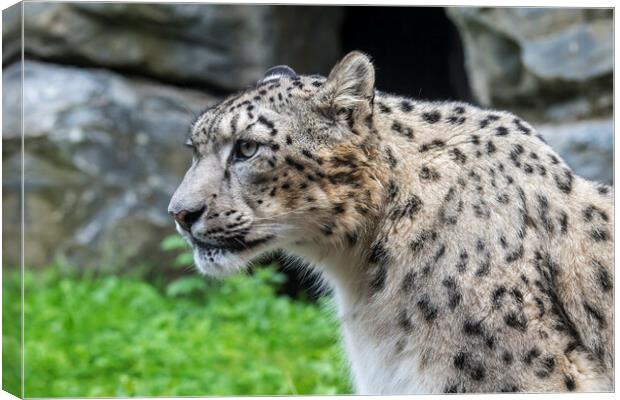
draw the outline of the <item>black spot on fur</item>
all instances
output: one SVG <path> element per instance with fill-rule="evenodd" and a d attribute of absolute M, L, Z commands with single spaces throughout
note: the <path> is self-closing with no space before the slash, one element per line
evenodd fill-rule
<path fill-rule="evenodd" d="M 598 194 L 605 195 L 609 194 L 610 190 L 610 188 L 609 187 L 605 185 L 599 184 L 597 187 Z"/>
<path fill-rule="evenodd" d="M 499 392 L 508 393 L 514 392 L 518 392 L 520 391 L 517 385 L 513 384 L 505 384 L 500 388 Z"/>
<path fill-rule="evenodd" d="M 537 195 L 538 205 L 538 214 L 543 226 L 547 233 L 553 234 L 554 230 L 554 226 L 552 221 L 549 216 L 549 207 L 548 200 L 544 195 Z"/>
<path fill-rule="evenodd" d="M 520 244 L 518 248 L 514 251 L 506 255 L 506 261 L 507 263 L 511 263 L 516 261 L 522 258 L 523 256 L 524 249 L 523 248 L 523 244 Z"/>
<path fill-rule="evenodd" d="M 412 330 L 413 326 L 409 317 L 407 314 L 407 310 L 406 309 L 402 309 L 399 315 L 398 323 L 405 333 L 409 333 Z"/>
<path fill-rule="evenodd" d="M 577 341 L 581 341 L 577 330 L 565 309 L 563 304 L 557 294 L 557 277 L 559 273 L 559 267 L 551 258 L 549 254 L 536 251 L 535 256 L 534 264 L 543 281 L 535 281 L 540 291 L 547 295 L 550 303 L 551 310 L 555 315 L 556 324 L 555 327 L 556 330 L 566 332 Z"/>
<path fill-rule="evenodd" d="M 402 111 L 407 113 L 412 111 L 414 107 L 412 103 L 411 102 L 407 100 L 403 100 L 400 104 L 400 107 Z"/>
<path fill-rule="evenodd" d="M 404 205 L 399 206 L 392 210 L 390 214 L 390 218 L 394 220 L 401 218 L 407 217 L 411 219 L 416 214 L 422 209 L 423 203 L 421 199 L 416 195 L 412 195 L 407 201 Z"/>
<path fill-rule="evenodd" d="M 458 352 L 455 356 L 453 360 L 453 364 L 456 369 L 466 371 L 473 380 L 478 381 L 482 380 L 486 377 L 485 369 L 481 362 L 474 359 L 471 353 L 465 352 Z"/>
<path fill-rule="evenodd" d="M 381 113 L 383 113 L 387 114 L 391 113 L 391 108 L 386 105 L 382 103 L 378 103 L 378 107 L 379 107 Z"/>
<path fill-rule="evenodd" d="M 384 288 L 386 279 L 387 277 L 387 271 L 383 265 L 382 264 L 376 272 L 370 283 L 370 285 L 371 293 L 375 293 L 380 291 Z"/>
<path fill-rule="evenodd" d="M 369 258 L 369 262 L 373 264 L 386 262 L 388 256 L 388 252 L 385 246 L 384 241 L 380 241 L 372 246 Z"/>
<path fill-rule="evenodd" d="M 390 147 L 386 147 L 385 149 L 386 153 L 386 157 L 388 162 L 389 167 L 392 169 L 396 167 L 397 163 L 397 161 L 393 154 L 392 150 Z"/>
<path fill-rule="evenodd" d="M 488 275 L 491 266 L 490 257 L 489 253 L 487 253 L 485 258 L 480 264 L 478 268 L 474 274 L 478 277 L 482 277 Z"/>
<path fill-rule="evenodd" d="M 560 221 L 559 219 L 560 227 L 560 231 L 562 234 L 566 234 L 567 233 L 568 225 L 568 215 L 565 211 L 561 211 L 560 214 Z"/>
<path fill-rule="evenodd" d="M 447 289 L 448 293 L 448 306 L 450 310 L 454 310 L 460 303 L 462 299 L 462 296 L 457 285 L 456 280 L 452 277 L 448 277 L 442 282 L 443 286 Z"/>
<path fill-rule="evenodd" d="M 540 350 L 536 347 L 534 347 L 528 351 L 525 355 L 523 359 L 523 362 L 528 365 L 531 365 L 533 361 L 541 355 L 541 354 Z"/>
<path fill-rule="evenodd" d="M 534 299 L 539 310 L 539 317 L 542 317 L 545 313 L 545 307 L 544 303 L 539 297 L 535 297 Z"/>
<path fill-rule="evenodd" d="M 435 169 L 424 166 L 425 167 L 422 167 L 419 173 L 420 178 L 424 180 L 426 180 L 437 181 L 440 177 L 440 175 Z"/>
<path fill-rule="evenodd" d="M 499 136 L 504 136 L 508 135 L 509 132 L 508 129 L 503 126 L 501 126 L 496 129 L 496 135 Z"/>
<path fill-rule="evenodd" d="M 445 144 L 443 141 L 439 140 L 434 140 L 429 143 L 423 144 L 420 147 L 419 151 L 421 152 L 425 152 L 431 149 L 436 148 L 442 148 Z"/>
<path fill-rule="evenodd" d="M 523 332 L 527 331 L 527 321 L 525 315 L 522 314 L 518 315 L 514 312 L 510 312 L 504 316 L 504 320 L 507 326 Z"/>
<path fill-rule="evenodd" d="M 444 256 L 446 248 L 445 245 L 441 245 L 441 246 L 436 252 L 434 256 L 434 262 L 436 262 L 441 258 Z"/>
<path fill-rule="evenodd" d="M 548 356 L 544 358 L 543 358 L 540 363 L 540 369 L 536 371 L 536 376 L 542 379 L 543 378 L 547 378 L 553 373 L 555 366 L 555 360 L 553 356 Z"/>
<path fill-rule="evenodd" d="M 590 235 L 593 240 L 597 242 L 606 241 L 609 239 L 609 235 L 607 231 L 603 229 L 597 228 L 591 231 Z"/>
<path fill-rule="evenodd" d="M 486 146 L 487 154 L 489 154 L 489 155 L 495 152 L 496 152 L 496 148 L 493 142 L 492 141 L 488 141 Z M 501 171 L 501 168 L 500 169 Z"/>
<path fill-rule="evenodd" d="M 505 193 L 500 193 L 502 194 L 498 194 L 496 198 L 498 202 L 504 204 L 508 204 L 509 202 L 509 196 Z"/>
<path fill-rule="evenodd" d="M 606 321 L 600 310 L 599 310 L 587 302 L 583 302 L 583 306 L 586 312 L 597 322 L 600 329 L 604 329 L 606 326 Z"/>
<path fill-rule="evenodd" d="M 393 180 L 390 180 L 388 188 L 388 197 L 390 201 L 390 202 L 394 200 L 398 194 L 399 192 L 399 188 Z"/>
<path fill-rule="evenodd" d="M 519 305 L 521 307 L 523 306 L 523 302 L 524 300 L 522 292 L 518 289 L 517 288 L 513 288 L 511 291 L 511 294 L 518 306 Z"/>
<path fill-rule="evenodd" d="M 462 352 L 458 352 L 455 356 L 453 360 L 453 364 L 456 369 L 462 370 L 465 368 L 467 361 L 470 357 L 469 353 Z"/>
<path fill-rule="evenodd" d="M 463 273 L 466 269 L 469 257 L 467 251 L 463 250 L 459 255 L 459 260 L 456 265 L 456 268 L 459 273 Z"/>
<path fill-rule="evenodd" d="M 525 126 L 520 119 L 516 118 L 512 120 L 514 121 L 513 122 L 516 126 L 518 130 L 522 133 L 526 135 L 530 135 L 531 132 L 530 129 Z"/>
<path fill-rule="evenodd" d="M 481 198 L 477 203 L 472 205 L 473 211 L 474 209 L 474 213 L 477 218 L 489 219 L 490 217 L 490 212 L 485 201 Z"/>
<path fill-rule="evenodd" d="M 536 166 L 539 172 L 540 177 L 541 176 L 545 176 L 546 174 L 546 169 L 542 164 L 541 166 L 540 164 Z"/>
<path fill-rule="evenodd" d="M 499 119 L 499 117 L 491 114 L 487 116 L 482 120 L 480 122 L 480 128 L 484 128 L 488 126 L 492 121 L 495 121 Z"/>
<path fill-rule="evenodd" d="M 574 391 L 576 387 L 575 381 L 573 377 L 570 375 L 565 375 L 564 380 L 565 385 L 568 391 Z"/>
<path fill-rule="evenodd" d="M 265 126 L 269 129 L 270 129 L 270 135 L 275 136 L 278 132 L 274 125 L 274 123 L 263 116 L 261 116 L 263 115 L 259 116 L 257 122 Z"/>
<path fill-rule="evenodd" d="M 443 393 L 458 393 L 458 386 L 455 384 L 451 384 L 453 385 L 448 385 L 444 387 Z"/>
<path fill-rule="evenodd" d="M 412 271 L 409 271 L 405 276 L 401 284 L 401 289 L 406 292 L 410 292 L 413 290 L 415 282 L 416 277 L 416 273 Z"/>
<path fill-rule="evenodd" d="M 597 278 L 599 285 L 604 292 L 609 292 L 613 288 L 613 284 L 607 268 L 603 264 L 596 260 L 593 260 L 592 264 L 596 271 Z"/>
<path fill-rule="evenodd" d="M 347 241 L 350 246 L 354 246 L 357 244 L 358 240 L 358 234 L 355 232 L 347 232 L 346 235 Z"/>
<path fill-rule="evenodd" d="M 321 230 L 325 235 L 329 236 L 333 234 L 334 225 L 323 225 L 322 227 L 321 225 Z"/>
<path fill-rule="evenodd" d="M 422 114 L 423 119 L 427 122 L 433 124 L 437 122 L 441 119 L 441 114 L 437 111 L 433 111 L 431 112 L 427 112 Z"/>
<path fill-rule="evenodd" d="M 433 231 L 423 231 L 419 236 L 410 243 L 410 247 L 413 252 L 416 253 L 422 249 L 427 243 L 433 242 L 436 238 L 437 234 Z"/>
<path fill-rule="evenodd" d="M 554 165 L 559 164 L 559 160 L 558 159 L 555 155 L 551 154 L 548 154 L 550 160 Z"/>
<path fill-rule="evenodd" d="M 465 164 L 467 160 L 467 156 L 461 151 L 457 148 L 454 148 L 450 150 L 450 154 L 453 160 L 453 161 L 457 162 L 461 164 Z"/>
<path fill-rule="evenodd" d="M 402 126 L 399 122 L 395 120 L 390 128 L 394 131 L 398 133 L 401 133 L 402 131 Z"/>
<path fill-rule="evenodd" d="M 305 169 L 304 165 L 300 163 L 292 158 L 288 156 L 286 156 L 285 159 L 286 163 L 299 171 L 303 171 Z"/>
<path fill-rule="evenodd" d="M 502 355 L 502 359 L 503 363 L 507 365 L 511 365 L 513 362 L 514 358 L 512 354 L 513 353 L 507 352 L 509 351 L 504 351 Z"/>
<path fill-rule="evenodd" d="M 554 175 L 554 179 L 557 187 L 565 194 L 570 194 L 572 190 L 573 179 L 573 175 L 571 171 L 564 168 L 563 177 L 556 174 Z"/>
<path fill-rule="evenodd" d="M 595 215 L 598 215 L 603 221 L 608 222 L 609 220 L 608 214 L 601 210 L 597 207 L 593 205 L 590 205 L 584 209 L 582 213 L 584 218 L 584 221 L 589 222 L 590 222 L 594 219 Z"/>
<path fill-rule="evenodd" d="M 484 332 L 483 329 L 482 324 L 479 320 L 475 322 L 470 320 L 466 320 L 463 326 L 463 331 L 466 335 L 475 336 L 482 336 Z"/>
<path fill-rule="evenodd" d="M 502 286 L 498 286 L 493 292 L 491 298 L 492 305 L 497 308 L 501 306 L 501 301 L 504 295 L 505 295 L 507 291 L 506 287 Z"/>
<path fill-rule="evenodd" d="M 436 319 L 438 312 L 438 308 L 432 304 L 428 295 L 423 295 L 421 299 L 417 303 L 418 308 L 421 312 L 425 320 L 430 323 Z"/>
<path fill-rule="evenodd" d="M 462 125 L 466 120 L 466 118 L 462 116 L 454 115 L 452 115 L 448 117 L 447 120 L 450 124 L 457 124 Z"/>

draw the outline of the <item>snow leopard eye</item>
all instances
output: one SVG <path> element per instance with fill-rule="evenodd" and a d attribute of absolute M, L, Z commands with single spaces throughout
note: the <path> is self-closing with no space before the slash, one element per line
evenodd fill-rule
<path fill-rule="evenodd" d="M 188 147 L 192 150 L 194 159 L 199 157 L 198 149 L 197 148 L 191 139 L 187 139 L 184 145 Z"/>
<path fill-rule="evenodd" d="M 237 161 L 243 161 L 248 159 L 255 155 L 259 147 L 259 144 L 253 141 L 240 140 L 235 143 L 234 158 Z"/>

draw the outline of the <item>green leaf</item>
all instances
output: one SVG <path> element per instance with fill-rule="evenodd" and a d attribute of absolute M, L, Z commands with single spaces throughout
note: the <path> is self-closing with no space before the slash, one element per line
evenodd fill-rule
<path fill-rule="evenodd" d="M 193 262 L 193 254 L 190 252 L 183 252 L 176 257 L 174 261 L 174 266 L 180 267 L 187 266 L 191 265 Z"/>
<path fill-rule="evenodd" d="M 195 292 L 202 291 L 206 290 L 207 285 L 204 279 L 198 276 L 190 276 L 177 279 L 171 283 L 167 286 L 166 291 L 167 296 L 172 297 L 177 297 L 190 295 Z"/>
<path fill-rule="evenodd" d="M 161 242 L 160 246 L 162 250 L 167 251 L 182 249 L 188 248 L 188 244 L 185 241 L 181 236 L 177 234 L 172 235 L 168 236 Z"/>

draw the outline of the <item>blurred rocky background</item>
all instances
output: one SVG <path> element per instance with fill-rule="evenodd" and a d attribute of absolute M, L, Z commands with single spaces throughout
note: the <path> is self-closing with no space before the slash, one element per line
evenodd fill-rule
<path fill-rule="evenodd" d="M 190 162 L 191 154 L 182 146 L 191 122 L 200 112 L 229 93 L 255 82 L 269 66 L 286 63 L 301 73 L 327 73 L 340 56 L 355 48 L 369 53 L 376 60 L 378 89 L 419 98 L 464 100 L 490 107 L 510 110 L 530 120 L 581 176 L 612 184 L 613 145 L 613 11 L 600 9 L 368 7 L 172 4 L 63 3 L 23 3 L 25 63 L 21 71 L 21 4 L 3 11 L 3 209 L 4 265 L 18 264 L 20 226 L 21 98 L 24 104 L 25 228 L 26 266 L 37 267 L 60 261 L 83 267 L 162 263 L 159 241 L 174 230 L 166 210 L 167 202 Z"/>

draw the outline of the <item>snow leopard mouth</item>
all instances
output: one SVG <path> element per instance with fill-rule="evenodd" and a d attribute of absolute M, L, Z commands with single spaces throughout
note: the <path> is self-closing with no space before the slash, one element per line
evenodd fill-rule
<path fill-rule="evenodd" d="M 208 252 L 219 252 L 236 253 L 253 249 L 270 241 L 276 236 L 272 235 L 268 235 L 261 238 L 250 240 L 238 237 L 214 244 L 202 242 L 192 237 L 191 240 L 192 246 Z"/>

